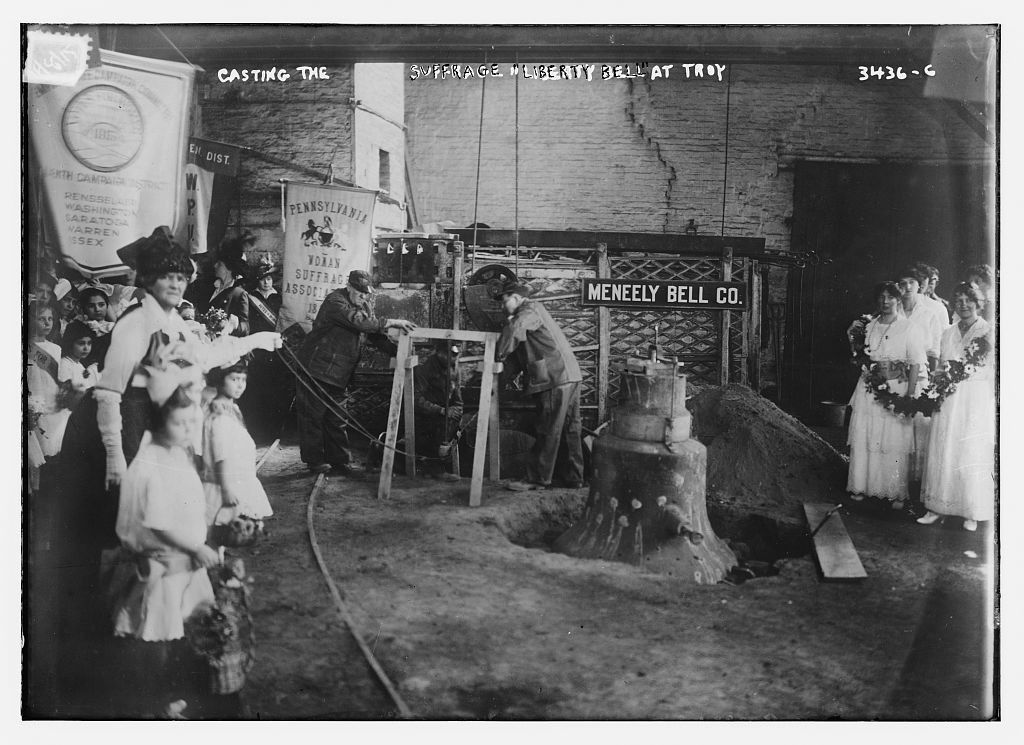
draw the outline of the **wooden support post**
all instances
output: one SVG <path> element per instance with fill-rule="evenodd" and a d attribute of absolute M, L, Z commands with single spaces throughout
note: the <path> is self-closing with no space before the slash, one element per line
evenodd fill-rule
<path fill-rule="evenodd" d="M 720 370 L 719 383 L 724 386 L 729 383 L 730 375 L 729 371 L 730 349 L 729 329 L 731 318 L 730 311 L 724 309 L 721 313 L 720 328 Z M 731 247 L 724 247 L 722 263 L 722 281 L 729 282 L 732 276 L 732 261 L 733 251 Z"/>
<path fill-rule="evenodd" d="M 750 319 L 748 345 L 750 376 L 750 387 L 759 394 L 761 390 L 761 339 L 762 319 L 761 315 L 762 303 L 762 288 L 761 265 L 758 260 L 752 260 L 750 270 L 750 283 L 751 291 L 749 315 Z"/>
<path fill-rule="evenodd" d="M 748 363 L 750 352 L 749 324 L 750 316 L 749 304 L 752 298 L 748 296 L 748 311 L 740 313 L 741 329 L 740 338 L 741 342 L 740 365 L 740 383 L 749 386 L 750 383 Z M 751 273 L 751 261 L 747 258 L 742 258 L 743 271 L 743 275 L 746 281 L 748 288 L 752 288 Z"/>
<path fill-rule="evenodd" d="M 480 399 L 477 422 L 475 444 L 475 452 L 469 502 L 469 506 L 479 506 L 481 501 L 483 474 L 485 462 L 484 458 L 488 432 L 490 425 L 490 412 L 492 400 L 492 391 L 494 387 L 494 376 L 493 372 L 496 341 L 493 334 L 485 343 Z"/>
<path fill-rule="evenodd" d="M 501 478 L 500 473 L 500 419 L 499 408 L 500 376 L 503 371 L 503 362 L 494 362 L 492 367 L 493 385 L 491 393 L 491 402 L 488 420 L 489 429 L 488 438 L 488 472 L 490 481 L 497 481 Z"/>
<path fill-rule="evenodd" d="M 412 477 L 416 476 L 415 425 L 415 387 L 414 370 L 418 363 L 418 356 L 412 353 L 405 361 L 404 372 L 405 382 L 404 380 L 405 449 L 406 475 Z"/>
<path fill-rule="evenodd" d="M 464 264 L 464 244 L 460 241 L 456 241 L 452 243 L 454 259 L 453 264 L 453 305 L 452 328 L 459 331 L 461 323 L 461 312 Z"/>
<path fill-rule="evenodd" d="M 598 347 L 597 389 L 598 395 L 598 426 L 607 420 L 608 413 L 608 399 L 611 343 L 610 334 L 610 308 L 602 306 L 597 309 L 599 342 Z M 611 278 L 611 271 L 606 244 L 600 243 L 597 247 L 597 278 Z"/>
<path fill-rule="evenodd" d="M 393 378 L 393 382 L 381 472 L 381 476 L 378 489 L 378 499 L 389 499 L 391 486 L 396 443 L 398 438 L 399 418 L 402 412 L 402 403 L 405 375 L 398 372 L 405 369 L 405 362 L 409 356 L 412 348 L 412 337 L 404 333 L 399 337 L 396 361 L 396 373 Z"/>
<path fill-rule="evenodd" d="M 403 409 L 406 417 L 407 469 L 410 475 L 415 475 L 415 427 L 414 418 L 415 386 L 414 369 L 418 363 L 417 357 L 412 354 L 412 339 L 446 339 L 452 341 L 471 341 L 484 343 L 485 351 L 482 366 L 483 376 L 475 439 L 475 453 L 470 490 L 470 506 L 479 506 L 481 502 L 482 486 L 485 463 L 489 463 L 492 474 L 500 474 L 500 461 L 498 429 L 499 417 L 496 374 L 502 369 L 494 360 L 498 334 L 471 330 L 457 330 L 420 327 L 399 336 L 397 355 L 394 364 L 395 369 L 378 493 L 378 499 L 387 499 L 390 495 L 399 424 Z M 453 463 L 458 473 L 460 464 L 457 453 L 453 454 Z M 487 451 L 490 432 L 491 449 Z"/>

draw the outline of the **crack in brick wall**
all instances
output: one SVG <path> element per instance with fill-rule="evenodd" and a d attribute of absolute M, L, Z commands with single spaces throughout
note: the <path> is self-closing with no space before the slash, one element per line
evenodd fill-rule
<path fill-rule="evenodd" d="M 625 108 L 625 113 L 631 124 L 637 131 L 642 139 L 652 151 L 668 173 L 665 191 L 665 213 L 662 231 L 669 232 L 670 217 L 672 209 L 673 188 L 677 179 L 676 168 L 663 156 L 660 142 L 649 131 L 647 124 L 641 120 L 643 113 L 637 113 L 637 99 L 635 93 L 635 87 L 632 80 L 627 80 L 627 104 Z M 652 92 L 650 88 L 651 84 L 648 79 L 644 77 L 646 93 L 649 99 Z"/>

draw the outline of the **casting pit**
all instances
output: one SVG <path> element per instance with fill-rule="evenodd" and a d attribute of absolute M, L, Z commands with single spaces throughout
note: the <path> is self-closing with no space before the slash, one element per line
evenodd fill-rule
<path fill-rule="evenodd" d="M 737 584 L 755 577 L 772 576 L 778 572 L 777 561 L 807 556 L 811 551 L 812 545 L 806 524 L 795 518 L 791 519 L 756 513 L 739 513 L 735 509 L 708 502 L 708 515 L 716 534 L 724 540 L 740 562 L 725 580 Z M 551 489 L 517 502 L 517 509 L 504 513 L 500 519 L 487 518 L 488 522 L 495 525 L 511 543 L 527 548 L 555 553 L 555 543 L 582 515 L 587 499 L 583 492 Z M 658 561 L 649 555 L 641 566 L 643 570 L 673 576 L 671 562 Z"/>

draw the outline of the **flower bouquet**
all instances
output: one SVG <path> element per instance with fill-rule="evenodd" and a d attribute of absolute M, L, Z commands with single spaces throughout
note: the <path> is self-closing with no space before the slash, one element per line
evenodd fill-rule
<path fill-rule="evenodd" d="M 866 342 L 866 329 L 868 324 L 873 320 L 873 316 L 869 314 L 861 314 L 851 325 L 848 331 L 848 338 L 854 351 L 854 355 L 851 361 L 856 365 L 863 369 L 865 365 L 871 365 L 870 351 Z"/>
<path fill-rule="evenodd" d="M 208 570 L 215 597 L 214 605 L 186 620 L 185 634 L 193 650 L 208 661 L 210 673 L 211 691 L 216 694 L 236 693 L 244 686 L 247 675 L 255 661 L 255 643 L 254 624 L 250 608 L 251 578 L 247 578 L 244 564 L 239 558 Z"/>
<path fill-rule="evenodd" d="M 38 428 L 41 415 L 49 413 L 49 408 L 44 398 L 34 395 L 27 396 L 27 415 L 25 419 L 25 424 L 26 430 L 34 430 Z"/>
<path fill-rule="evenodd" d="M 211 308 L 204 314 L 200 316 L 200 320 L 205 327 L 207 336 L 212 340 L 229 332 L 228 328 L 229 320 L 228 314 L 224 311 L 218 308 Z"/>
<path fill-rule="evenodd" d="M 968 379 L 987 363 L 992 344 L 987 337 L 980 337 L 971 341 L 967 347 L 963 358 L 949 361 L 946 369 L 936 371 L 918 398 L 920 411 L 926 416 L 930 416 L 937 412 L 946 398 L 956 392 L 958 385 Z"/>

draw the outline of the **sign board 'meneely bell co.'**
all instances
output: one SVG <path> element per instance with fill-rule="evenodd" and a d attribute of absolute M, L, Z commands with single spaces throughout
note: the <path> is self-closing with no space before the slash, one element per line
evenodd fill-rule
<path fill-rule="evenodd" d="M 677 309 L 747 310 L 746 284 L 741 282 L 707 281 L 639 281 L 622 279 L 582 278 L 581 303 L 584 307 L 608 306 L 622 308 L 679 310 Z"/>

